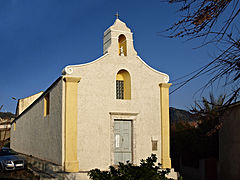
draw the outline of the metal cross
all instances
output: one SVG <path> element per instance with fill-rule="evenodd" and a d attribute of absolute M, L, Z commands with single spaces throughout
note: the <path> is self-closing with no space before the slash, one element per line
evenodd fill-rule
<path fill-rule="evenodd" d="M 118 18 L 119 20 L 119 16 L 118 12 L 115 14 L 117 20 Z"/>

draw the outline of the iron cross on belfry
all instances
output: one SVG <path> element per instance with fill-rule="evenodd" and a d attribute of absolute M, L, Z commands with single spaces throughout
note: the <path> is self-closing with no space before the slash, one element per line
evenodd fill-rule
<path fill-rule="evenodd" d="M 118 12 L 115 14 L 117 20 L 118 18 L 119 20 L 119 13 Z"/>

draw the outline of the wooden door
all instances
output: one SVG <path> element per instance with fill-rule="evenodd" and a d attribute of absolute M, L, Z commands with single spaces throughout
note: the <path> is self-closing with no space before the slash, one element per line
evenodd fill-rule
<path fill-rule="evenodd" d="M 114 146 L 114 164 L 118 164 L 119 162 L 126 163 L 126 161 L 132 162 L 132 124 L 130 120 L 115 120 L 114 123 L 114 139 L 115 137 Z"/>

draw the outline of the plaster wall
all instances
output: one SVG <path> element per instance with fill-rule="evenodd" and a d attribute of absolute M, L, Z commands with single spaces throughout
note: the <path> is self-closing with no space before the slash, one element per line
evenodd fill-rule
<path fill-rule="evenodd" d="M 43 92 L 42 91 L 38 93 L 28 97 L 21 99 L 18 100 L 17 112 L 17 116 L 19 115 L 29 106 L 38 98 L 42 95 Z"/>
<path fill-rule="evenodd" d="M 33 103 L 35 104 L 24 111 L 16 120 L 16 131 L 12 125 L 11 132 L 11 148 L 18 152 L 29 155 L 61 165 L 62 165 L 62 111 L 62 80 L 60 79 L 53 87 L 49 89 L 50 105 L 50 114 L 44 117 L 44 96 L 42 96 Z"/>
<path fill-rule="evenodd" d="M 113 126 L 114 117 L 122 119 L 128 119 L 133 120 L 133 164 L 139 164 L 140 160 L 149 157 L 153 153 L 157 155 L 159 162 L 161 158 L 161 123 L 160 100 L 160 90 L 159 83 L 166 83 L 166 75 L 156 72 L 144 64 L 137 55 L 133 56 L 120 56 L 116 53 L 118 55 L 107 54 L 95 62 L 86 65 L 78 66 L 68 66 L 73 69 L 71 76 L 81 77 L 78 87 L 78 153 L 79 167 L 80 171 L 85 171 L 97 167 L 106 170 L 110 164 L 112 166 L 114 161 L 113 156 L 114 137 Z M 115 84 L 117 72 L 122 69 L 127 70 L 131 77 L 131 100 L 124 100 L 116 99 L 116 84 Z M 157 151 L 152 151 L 152 140 L 158 140 L 158 146 Z"/>
<path fill-rule="evenodd" d="M 219 136 L 219 164 L 220 168 L 219 171 L 219 176 L 220 180 L 226 180 L 224 179 L 235 180 L 239 180 L 240 178 L 240 134 L 239 130 L 240 124 L 240 103 L 238 103 L 238 104 L 231 108 L 230 108 L 225 112 L 223 120 L 223 125 L 220 131 Z"/>
<path fill-rule="evenodd" d="M 104 170 L 114 163 L 114 133 L 113 129 L 114 119 L 127 119 L 132 120 L 132 138 L 133 164 L 139 164 L 140 160 L 148 157 L 153 153 L 157 155 L 159 163 L 161 159 L 161 127 L 160 92 L 159 83 L 168 83 L 168 75 L 154 70 L 147 65 L 138 57 L 133 45 L 133 36 L 131 30 L 120 20 L 116 19 L 115 23 L 108 29 L 104 32 L 104 56 L 90 63 L 81 65 L 67 66 L 64 70 L 65 76 L 80 77 L 81 79 L 78 85 L 78 123 L 77 146 L 79 165 L 80 171 L 86 171 L 97 167 Z M 131 79 L 131 99 L 116 99 L 116 75 L 122 69 L 129 72 Z M 126 38 L 127 56 L 119 56 L 119 52 L 118 37 L 123 34 Z M 152 151 L 152 140 L 157 141 L 157 151 Z"/>

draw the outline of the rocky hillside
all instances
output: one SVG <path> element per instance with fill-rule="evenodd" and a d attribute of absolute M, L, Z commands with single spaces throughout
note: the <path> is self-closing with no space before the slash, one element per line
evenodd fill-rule
<path fill-rule="evenodd" d="M 191 113 L 185 110 L 173 108 L 174 107 L 170 107 L 169 109 L 170 113 L 170 122 L 173 123 L 181 120 L 183 121 L 187 121 L 189 122 L 194 121 L 194 118 L 193 118 Z"/>

